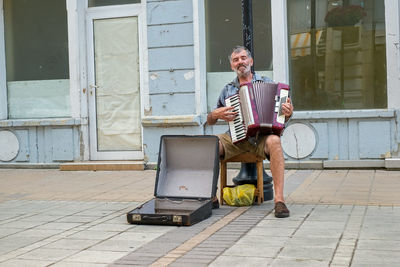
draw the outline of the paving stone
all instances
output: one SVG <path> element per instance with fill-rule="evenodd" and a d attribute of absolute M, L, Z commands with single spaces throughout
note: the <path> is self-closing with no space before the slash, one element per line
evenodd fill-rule
<path fill-rule="evenodd" d="M 310 247 L 315 246 L 317 247 L 336 248 L 337 244 L 338 244 L 339 240 L 338 238 L 332 238 L 316 236 L 295 236 L 286 240 L 285 246 L 300 246 L 298 247 L 305 246 Z"/>
<path fill-rule="evenodd" d="M 353 261 L 354 264 L 367 263 L 371 263 L 390 264 L 397 265 L 399 264 L 400 252 L 398 251 L 375 250 L 356 250 L 354 254 Z"/>
<path fill-rule="evenodd" d="M 295 230 L 294 228 L 277 228 L 259 227 L 253 227 L 247 234 L 247 235 L 254 236 L 275 236 L 288 237 L 294 234 Z"/>
<path fill-rule="evenodd" d="M 88 216 L 81 216 L 72 215 L 68 216 L 64 216 L 54 222 L 69 223 L 86 223 L 91 222 L 96 219 L 92 218 L 94 217 Z"/>
<path fill-rule="evenodd" d="M 174 262 L 167 266 L 172 267 L 188 267 L 188 265 L 189 264 L 185 263 Z M 200 263 L 192 263 L 191 262 L 190 267 L 206 267 L 209 265 L 204 263 L 202 263 L 204 264 Z"/>
<path fill-rule="evenodd" d="M 341 237 L 341 232 L 334 229 L 309 229 L 311 228 L 304 229 L 300 227 L 295 233 L 294 236 L 297 237 L 321 237 L 334 238 L 339 239 L 340 235 Z"/>
<path fill-rule="evenodd" d="M 378 240 L 360 239 L 357 244 L 357 249 L 362 250 L 381 250 L 396 251 L 400 251 L 400 240 Z"/>
<path fill-rule="evenodd" d="M 18 259 L 14 259 L 10 260 L 0 263 L 0 266 L 9 267 L 41 267 L 48 266 L 53 263 L 55 262 L 53 261 L 36 260 L 34 261 L 30 260 Z M 56 265 L 51 265 L 54 266 Z"/>
<path fill-rule="evenodd" d="M 278 247 L 283 247 L 285 243 L 289 240 L 289 237 L 269 236 L 261 236 L 257 237 L 256 242 L 257 246 Z M 240 244 L 255 245 L 255 240 L 254 236 L 246 235 L 245 235 L 239 239 L 236 243 L 236 244 Z"/>
<path fill-rule="evenodd" d="M 53 267 L 105 267 L 109 265 L 105 264 L 89 263 L 72 262 L 68 262 L 60 261 L 62 262 L 58 262 L 50 266 Z M 126 267 L 125 265 L 124 267 Z"/>
<path fill-rule="evenodd" d="M 16 258 L 18 259 L 35 260 L 54 261 L 58 261 L 63 259 L 78 252 L 78 250 L 60 249 L 53 249 L 39 248 L 34 250 L 33 250 L 21 255 Z"/>
<path fill-rule="evenodd" d="M 292 266 L 301 267 L 326 267 L 330 266 L 329 261 L 325 261 L 306 259 L 307 260 L 301 259 L 296 259 L 292 260 L 288 259 L 276 259 L 274 260 L 273 260 L 270 266 L 275 267 L 294 267 Z"/>
<path fill-rule="evenodd" d="M 264 257 L 271 258 L 275 257 L 278 253 L 280 251 L 281 247 L 269 247 L 265 246 L 261 247 L 259 246 L 255 247 L 255 245 L 241 244 L 235 244 L 235 245 L 226 250 L 223 254 L 225 256 L 232 255 L 230 256 L 256 257 L 260 257 L 260 258 Z"/>
<path fill-rule="evenodd" d="M 227 266 L 234 267 L 253 266 L 270 266 L 271 261 L 272 263 L 272 258 L 260 257 L 235 256 L 228 256 L 222 255 L 215 260 L 208 266 L 212 267 L 216 267 Z"/>
<path fill-rule="evenodd" d="M 183 257 L 178 259 L 174 262 L 179 263 L 185 263 L 189 266 L 194 263 L 195 264 L 201 263 L 206 264 L 211 263 L 213 260 L 213 258 L 186 258 Z"/>
<path fill-rule="evenodd" d="M 123 252 L 101 251 L 90 251 L 86 250 L 78 253 L 63 260 L 66 261 L 78 262 L 89 263 L 101 263 L 106 264 L 111 263 L 121 258 L 127 254 L 127 252 Z"/>
<path fill-rule="evenodd" d="M 285 246 L 281 252 L 279 253 L 278 258 L 294 259 L 299 260 L 310 260 L 329 261 L 332 257 L 335 249 L 323 247 L 315 247 L 301 246 L 303 247 L 295 246 Z"/>
<path fill-rule="evenodd" d="M 85 230 L 87 231 L 82 231 L 69 235 L 68 238 L 77 239 L 84 239 L 99 240 L 103 240 L 108 239 L 117 235 L 119 234 L 115 232 L 96 231 L 91 231 Z"/>
<path fill-rule="evenodd" d="M 63 238 L 45 245 L 43 248 L 52 249 L 64 249 L 81 250 L 85 249 L 94 245 L 99 242 L 98 240 L 80 239 L 73 239 Z"/>
<path fill-rule="evenodd" d="M 28 229 L 36 227 L 40 225 L 44 224 L 44 222 L 38 221 L 11 221 L 11 222 L 3 224 L 1 224 L 1 228 L 13 228 L 24 229 Z"/>
<path fill-rule="evenodd" d="M 68 230 L 76 227 L 82 225 L 82 223 L 71 223 L 53 222 L 49 222 L 35 227 L 35 229 L 52 230 Z"/>

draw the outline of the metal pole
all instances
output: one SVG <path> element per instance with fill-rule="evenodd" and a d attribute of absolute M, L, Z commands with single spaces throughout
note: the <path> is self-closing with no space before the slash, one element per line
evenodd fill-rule
<path fill-rule="evenodd" d="M 253 59 L 254 61 L 254 56 L 253 35 L 253 26 L 252 5 L 252 0 L 242 0 L 242 19 L 243 37 L 244 45 L 251 53 Z M 252 71 L 253 74 L 254 72 L 254 63 L 251 69 Z"/>
<path fill-rule="evenodd" d="M 252 0 L 242 0 L 242 20 L 243 36 L 244 46 L 249 50 L 254 62 L 253 36 L 253 30 L 252 7 Z M 238 185 L 245 184 L 257 184 L 257 178 L 256 163 L 241 163 L 241 169 L 239 173 L 233 180 L 234 184 Z M 263 168 L 264 192 L 264 201 L 271 200 L 274 198 L 272 181 L 272 177 L 267 174 Z M 251 69 L 252 73 L 254 73 L 254 63 Z"/>

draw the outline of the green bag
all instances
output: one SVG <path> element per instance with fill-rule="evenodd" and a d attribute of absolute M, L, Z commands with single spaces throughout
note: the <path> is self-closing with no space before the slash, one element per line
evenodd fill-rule
<path fill-rule="evenodd" d="M 226 203 L 231 206 L 249 206 L 253 204 L 254 200 L 255 190 L 255 186 L 251 184 L 243 184 L 245 185 L 241 185 L 234 187 L 227 187 L 223 188 L 223 198 Z"/>

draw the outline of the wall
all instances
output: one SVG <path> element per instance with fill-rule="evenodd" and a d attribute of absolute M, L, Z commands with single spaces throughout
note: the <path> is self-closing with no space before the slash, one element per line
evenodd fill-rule
<path fill-rule="evenodd" d="M 4 163 L 27 164 L 35 163 L 48 164 L 57 164 L 61 162 L 79 160 L 81 159 L 80 150 L 80 142 L 79 127 L 83 122 L 79 119 L 44 119 L 40 120 L 12 120 L 0 121 L 0 134 L 3 138 L 0 141 L 2 149 L 0 153 L 0 165 Z"/>
<path fill-rule="evenodd" d="M 145 110 L 145 116 L 142 120 L 144 150 L 147 161 L 156 162 L 158 157 L 160 135 L 202 135 L 203 131 L 201 126 L 203 122 L 197 110 L 195 53 L 193 4 L 191 0 L 162 1 L 147 0 L 147 32 L 148 40 L 149 92 L 150 104 L 149 109 Z"/>

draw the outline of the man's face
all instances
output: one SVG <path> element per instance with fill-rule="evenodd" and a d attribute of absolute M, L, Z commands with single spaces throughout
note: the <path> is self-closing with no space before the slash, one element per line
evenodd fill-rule
<path fill-rule="evenodd" d="M 236 72 L 237 75 L 241 77 L 247 76 L 251 71 L 251 67 L 253 64 L 253 59 L 248 57 L 246 52 L 247 51 L 243 50 L 241 52 L 237 53 L 232 53 L 231 58 L 231 69 Z"/>

